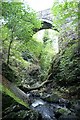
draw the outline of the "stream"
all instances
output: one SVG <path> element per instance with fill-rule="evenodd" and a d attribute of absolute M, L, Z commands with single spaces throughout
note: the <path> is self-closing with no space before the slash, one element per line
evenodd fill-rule
<path fill-rule="evenodd" d="M 32 103 L 31 108 L 34 110 L 38 111 L 41 115 L 43 120 L 56 120 L 54 116 L 56 115 L 54 113 L 53 110 L 54 105 L 53 108 L 50 103 L 50 105 L 42 100 L 40 98 L 39 100 L 35 100 L 35 101 L 36 102 Z"/>
<path fill-rule="evenodd" d="M 55 99 L 55 95 L 51 96 L 49 93 L 46 97 L 37 96 L 33 95 L 33 97 L 31 96 L 32 101 L 33 101 L 30 107 L 32 108 L 30 109 L 32 109 L 40 114 L 42 118 L 40 119 L 43 120 L 80 120 L 80 118 L 77 117 L 75 112 L 74 108 L 71 107 L 71 104 L 69 100 L 64 100 L 66 99 L 56 97 Z M 79 106 L 80 107 L 80 104 L 79 102 Z M 80 108 L 79 107 L 79 110 L 80 110 Z M 53 101 L 52 99 L 53 97 Z"/>
<path fill-rule="evenodd" d="M 17 119 L 26 120 L 80 120 L 80 100 L 75 101 L 77 102 L 72 102 L 70 101 L 59 97 L 55 94 L 50 94 L 46 93 L 45 95 L 34 94 L 33 92 L 29 92 L 28 94 L 27 92 L 27 96 L 29 96 L 30 100 L 30 106 L 31 110 L 29 110 L 20 104 L 16 103 L 11 104 L 10 107 L 7 108 L 3 113 L 3 120 L 5 120 L 9 118 L 12 119 L 19 120 Z"/>

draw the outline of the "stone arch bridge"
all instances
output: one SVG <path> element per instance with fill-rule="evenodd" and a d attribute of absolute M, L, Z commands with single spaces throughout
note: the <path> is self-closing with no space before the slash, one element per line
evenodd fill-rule
<path fill-rule="evenodd" d="M 53 21 L 53 14 L 52 14 L 50 9 L 51 8 L 47 9 L 37 12 L 37 16 L 39 20 L 40 19 L 42 22 L 42 27 L 38 30 L 37 31 L 44 29 L 53 29 L 57 31 L 57 28 L 56 30 L 55 26 L 52 25 Z"/>

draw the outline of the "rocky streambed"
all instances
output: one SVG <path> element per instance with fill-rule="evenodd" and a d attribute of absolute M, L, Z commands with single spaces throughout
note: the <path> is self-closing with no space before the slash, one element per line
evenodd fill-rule
<path fill-rule="evenodd" d="M 10 106 L 3 111 L 3 120 L 7 119 L 11 118 L 9 119 L 13 119 L 15 118 L 16 120 L 20 119 L 23 120 L 80 120 L 80 100 L 76 100 L 74 103 L 74 101 L 70 101 L 62 98 L 60 98 L 55 94 L 51 95 L 53 94 L 47 94 L 40 96 L 42 95 L 32 93 L 28 93 L 29 96 L 31 101 L 30 104 L 30 110 L 19 104 L 15 103 Z"/>

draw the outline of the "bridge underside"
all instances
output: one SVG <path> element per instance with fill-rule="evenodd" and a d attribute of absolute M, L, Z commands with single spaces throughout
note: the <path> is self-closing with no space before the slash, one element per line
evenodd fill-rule
<path fill-rule="evenodd" d="M 42 20 L 42 27 L 40 29 L 36 29 L 33 31 L 37 32 L 44 29 L 52 29 L 57 31 L 60 32 L 56 29 L 55 28 L 52 24 L 52 22 L 44 20 Z"/>
<path fill-rule="evenodd" d="M 40 30 L 45 29 L 52 29 L 52 24 L 48 22 L 44 21 L 42 23 L 42 28 L 40 28 Z"/>

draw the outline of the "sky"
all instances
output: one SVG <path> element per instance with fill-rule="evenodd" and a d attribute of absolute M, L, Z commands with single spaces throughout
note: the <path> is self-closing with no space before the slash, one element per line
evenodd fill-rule
<path fill-rule="evenodd" d="M 55 0 L 24 0 L 24 2 L 29 4 L 30 7 L 36 11 L 39 11 L 50 8 L 51 6 L 52 8 L 53 2 Z"/>

